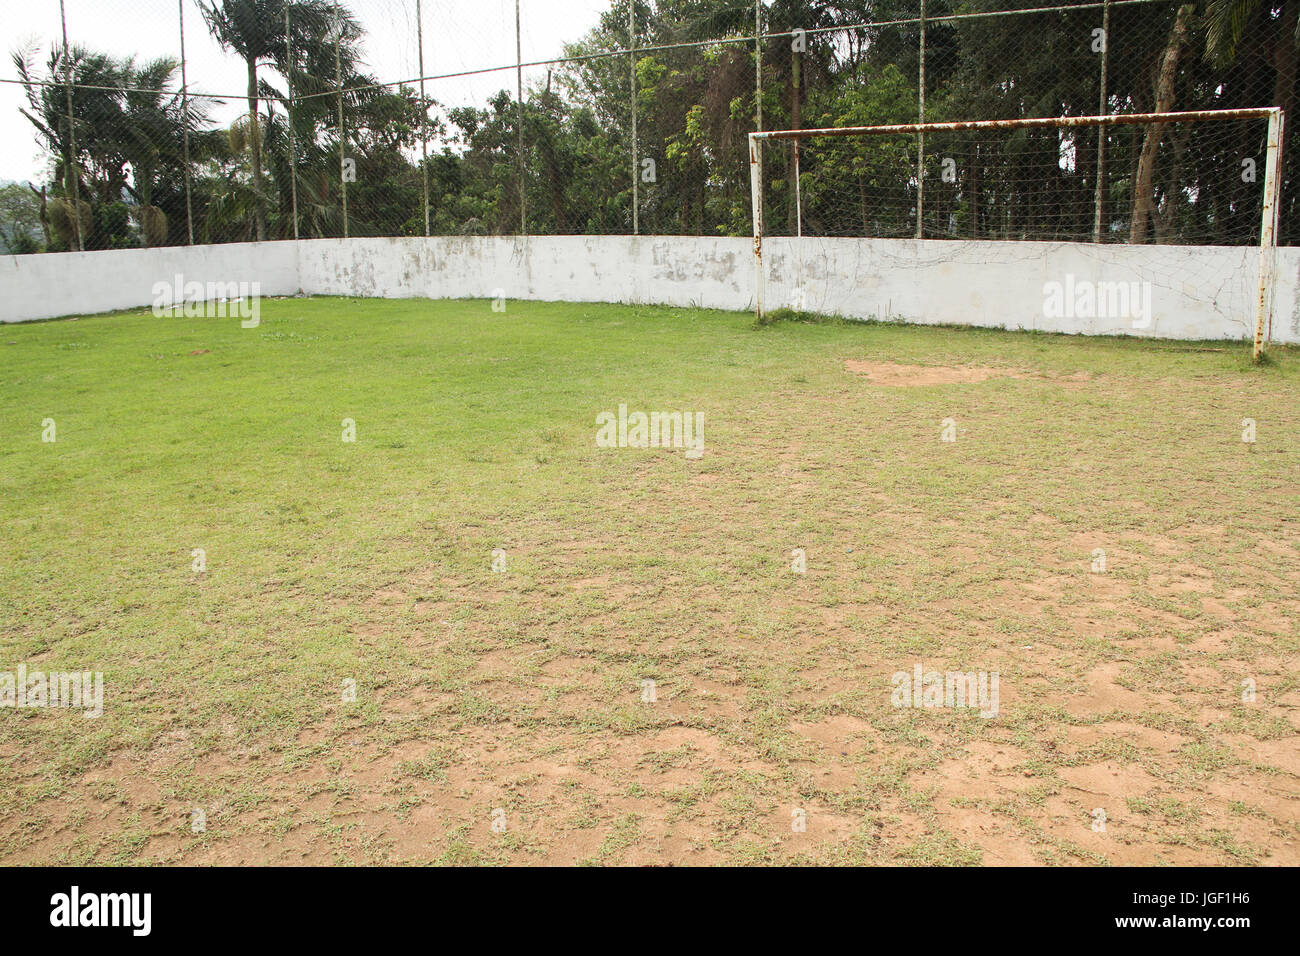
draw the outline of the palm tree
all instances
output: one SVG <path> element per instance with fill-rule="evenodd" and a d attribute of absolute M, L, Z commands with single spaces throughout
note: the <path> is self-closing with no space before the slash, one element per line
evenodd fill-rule
<path fill-rule="evenodd" d="M 61 48 L 51 48 L 42 73 L 37 69 L 35 47 L 16 51 L 11 55 L 28 103 L 20 112 L 37 130 L 38 141 L 55 156 L 55 177 L 68 199 L 88 188 L 105 201 L 122 185 L 113 139 L 121 109 L 121 88 L 123 84 L 121 65 L 108 54 L 98 53 L 81 46 L 72 46 L 65 59 Z M 65 83 L 69 77 L 75 91 L 70 128 Z"/>
<path fill-rule="evenodd" d="M 354 42 L 360 31 L 350 13 L 334 0 L 211 0 L 207 3 L 198 0 L 201 11 L 212 35 L 222 47 L 235 53 L 245 62 L 247 74 L 248 129 L 252 164 L 256 237 L 260 242 L 267 237 L 267 211 L 262 152 L 262 132 L 258 117 L 258 107 L 261 94 L 258 76 L 259 64 L 270 64 L 283 75 L 288 75 L 289 67 L 285 23 L 287 6 L 295 51 L 307 48 L 307 54 L 328 44 L 330 30 L 344 23 L 343 43 Z"/>
<path fill-rule="evenodd" d="M 34 48 L 13 53 L 13 59 L 26 93 L 27 107 L 20 112 L 36 127 L 40 143 L 55 156 L 55 173 L 66 197 L 82 196 L 80 220 L 89 219 L 91 206 L 105 207 L 121 203 L 126 193 L 135 199 L 146 245 L 157 245 L 165 241 L 166 216 L 155 205 L 155 193 L 173 197 L 184 188 L 183 144 L 187 129 L 197 144 L 207 117 L 203 107 L 191 102 L 188 116 L 183 112 L 180 95 L 170 89 L 179 65 L 168 57 L 137 64 L 133 58 L 119 59 L 75 45 L 68 53 L 69 70 L 65 70 L 61 48 L 52 51 L 45 67 L 46 80 L 36 66 Z M 70 71 L 76 92 L 73 111 L 76 155 L 72 155 L 65 92 L 57 81 Z M 57 233 L 60 223 L 74 226 L 62 199 L 52 209 Z"/>
<path fill-rule="evenodd" d="M 265 240 L 267 215 L 264 192 L 258 105 L 259 100 L 258 69 L 260 63 L 276 56 L 284 48 L 283 0 L 222 0 L 210 4 L 198 3 L 211 33 L 221 46 L 236 53 L 245 61 L 247 73 L 247 96 L 254 196 L 254 214 L 257 240 Z"/>
<path fill-rule="evenodd" d="M 173 191 L 184 175 L 184 140 L 187 133 L 197 141 L 205 125 L 206 115 L 204 106 L 191 101 L 186 115 L 180 94 L 167 91 L 179 68 L 177 61 L 165 57 L 136 66 L 131 59 L 121 65 L 124 90 L 120 123 L 117 133 L 119 153 L 132 169 L 132 182 L 125 187 L 139 205 L 139 216 L 146 246 L 159 245 L 166 241 L 166 216 L 154 203 L 155 188 L 170 185 Z"/>

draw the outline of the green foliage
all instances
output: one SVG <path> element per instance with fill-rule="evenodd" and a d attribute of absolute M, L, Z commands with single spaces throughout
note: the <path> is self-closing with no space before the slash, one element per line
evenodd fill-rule
<path fill-rule="evenodd" d="M 50 197 L 78 194 L 95 206 L 119 202 L 160 209 L 167 230 L 105 231 L 105 244 L 183 242 L 187 212 L 183 148 L 188 134 L 193 176 L 189 182 L 196 238 L 214 242 L 293 236 L 295 190 L 301 236 L 342 236 L 344 223 L 340 152 L 356 165 L 357 178 L 346 184 L 348 229 L 353 236 L 423 233 L 423 182 L 429 180 L 431 231 L 446 234 L 616 234 L 631 230 L 634 175 L 641 232 L 654 234 L 749 235 L 750 211 L 747 134 L 756 127 L 755 60 L 752 42 L 708 42 L 750 35 L 754 8 L 747 0 L 659 0 L 636 3 L 635 101 L 627 54 L 593 56 L 627 49 L 628 0 L 613 2 L 591 31 L 564 49 L 572 59 L 517 96 L 506 88 L 477 105 L 421 103 L 416 88 L 383 87 L 360 67 L 365 30 L 346 4 L 330 0 L 204 0 L 203 21 L 219 44 L 248 67 L 248 112 L 226 131 L 214 128 L 197 100 L 181 106 L 174 60 L 121 58 L 75 46 L 66 64 L 56 44 L 38 68 L 35 47 L 13 54 L 28 99 L 23 109 L 50 159 Z M 766 5 L 761 102 L 765 129 L 914 122 L 919 113 L 919 63 L 915 4 L 892 0 L 865 5 L 774 0 Z M 932 21 L 926 33 L 925 119 L 940 120 L 1091 114 L 1098 109 L 1098 57 L 1088 41 L 1099 15 L 1093 8 L 1008 18 Z M 1055 130 L 926 139 L 926 234 L 1069 239 L 1091 234 L 1096 171 L 1095 132 L 1064 142 Z M 791 146 L 770 144 L 765 151 L 765 205 L 771 232 L 795 229 L 797 185 L 805 235 L 913 236 L 918 175 L 916 138 L 900 137 L 803 141 L 797 184 Z M 1296 58 L 1282 55 L 1297 38 L 1296 2 L 1270 6 L 1254 0 L 1211 0 L 1178 64 L 1177 110 L 1294 104 Z M 1154 185 L 1164 233 L 1209 242 L 1244 242 L 1258 233 L 1260 187 L 1238 176 L 1240 159 L 1262 153 L 1252 129 L 1224 131 L 1231 142 L 1170 142 Z M 1150 110 L 1154 76 L 1168 37 L 1173 7 L 1154 3 L 1114 11 L 1108 58 L 1109 110 Z M 1108 133 L 1104 229 L 1123 235 L 1133 198 L 1133 174 L 1141 130 Z M 1300 192 L 1291 188 L 1300 150 L 1289 150 L 1281 216 L 1284 241 L 1292 238 Z M 930 16 L 1006 7 L 1002 1 L 932 0 Z M 72 72 L 74 156 L 62 79 Z M 786 32 L 796 26 L 813 31 L 797 53 Z M 959 178 L 941 179 L 939 163 L 956 156 Z M 1029 221 L 1011 210 L 1052 210 L 1050 220 Z M 834 29 L 866 20 L 892 23 L 869 31 Z M 292 132 L 287 124 L 289 82 L 295 90 Z M 633 109 L 637 120 L 636 156 L 631 155 Z M 331 93 L 340 83 L 349 90 L 340 103 Z M 283 35 L 286 3 L 294 36 Z"/>
<path fill-rule="evenodd" d="M 40 251 L 42 240 L 42 230 L 40 214 L 40 198 L 26 184 L 8 183 L 0 186 L 0 253 L 22 254 Z"/>
<path fill-rule="evenodd" d="M 125 202 L 98 203 L 92 207 L 93 225 L 89 241 L 85 244 L 88 249 L 126 248 L 137 244 L 131 233 L 130 209 Z"/>

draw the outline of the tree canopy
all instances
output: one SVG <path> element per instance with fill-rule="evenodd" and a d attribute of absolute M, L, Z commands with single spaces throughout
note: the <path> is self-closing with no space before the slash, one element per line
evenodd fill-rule
<path fill-rule="evenodd" d="M 747 235 L 750 213 L 746 135 L 754 129 L 760 105 L 765 129 L 903 123 L 927 120 L 988 119 L 1151 111 L 1163 104 L 1176 111 L 1295 104 L 1300 0 L 1212 0 L 1126 4 L 1109 10 L 1109 31 L 1099 40 L 1103 11 L 1094 4 L 991 18 L 974 14 L 1042 6 L 1034 0 L 928 0 L 922 91 L 919 0 L 771 1 L 763 5 L 761 96 L 755 94 L 754 5 L 748 0 L 615 0 L 593 29 L 566 46 L 563 59 L 525 89 L 522 104 L 508 87 L 475 106 L 455 101 L 431 81 L 425 103 L 416 86 L 386 85 L 360 68 L 364 29 L 346 2 L 335 0 L 212 0 L 200 4 L 206 28 L 247 72 L 246 113 L 225 129 L 212 124 L 208 99 L 180 94 L 176 59 L 143 60 L 57 44 L 13 52 L 26 97 L 23 112 L 49 159 L 48 180 L 10 198 L 39 208 L 39 230 L 28 223 L 6 243 L 52 250 L 183 243 L 218 242 L 293 237 L 295 199 L 300 236 L 360 235 L 422 235 L 426 190 L 433 234 L 508 235 L 525 228 L 531 234 L 618 234 L 631 232 L 634 175 L 640 232 L 651 234 Z M 805 140 L 797 158 L 788 143 L 768 147 L 765 198 L 772 229 L 836 236 L 914 236 L 918 188 L 925 188 L 923 236 L 1090 239 L 1100 199 L 1102 239 L 1249 244 L 1258 235 L 1265 143 L 1262 121 L 1111 130 L 984 132 L 917 137 Z M 1290 242 L 1297 227 L 1291 190 L 1284 186 L 1280 239 Z M 628 56 L 628 2 L 635 2 L 636 55 Z M 1287 150 L 1285 183 L 1295 182 L 1296 159 Z M 66 82 L 74 86 L 69 124 Z"/>

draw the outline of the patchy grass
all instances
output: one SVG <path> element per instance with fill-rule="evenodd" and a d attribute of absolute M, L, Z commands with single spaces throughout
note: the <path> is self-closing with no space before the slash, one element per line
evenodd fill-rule
<path fill-rule="evenodd" d="M 756 329 L 750 316 L 697 310 L 514 302 L 500 315 L 485 302 L 315 300 L 265 301 L 260 326 L 134 313 L 0 328 L 0 670 L 103 671 L 104 715 L 0 708 L 0 861 L 24 863 L 1053 863 L 1300 863 L 1296 714 L 1300 657 L 1300 355 L 1284 349 L 1252 368 L 1248 348 L 833 322 L 778 321 Z M 704 413 L 705 454 L 695 462 L 678 450 L 596 448 L 596 415 L 619 407 Z M 891 707 L 892 674 L 924 669 L 998 672 L 1000 713 Z M 904 366 L 885 387 L 845 367 Z M 1256 420 L 1257 443 L 1242 443 L 1242 418 Z M 57 442 L 41 442 L 44 419 L 56 421 Z M 806 553 L 806 574 L 792 573 L 794 548 Z"/>

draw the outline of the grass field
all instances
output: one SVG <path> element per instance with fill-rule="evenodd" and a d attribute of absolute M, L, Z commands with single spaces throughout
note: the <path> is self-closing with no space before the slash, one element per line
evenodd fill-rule
<path fill-rule="evenodd" d="M 258 329 L 231 319 L 156 318 L 146 312 L 0 327 L 0 670 L 102 671 L 103 716 L 66 709 L 0 708 L 0 863 L 497 863 L 1300 864 L 1300 521 L 1300 354 L 1277 347 L 1269 366 L 1249 366 L 1248 346 L 1104 340 L 938 328 L 786 322 L 758 329 L 747 315 L 681 309 L 511 302 L 501 315 L 484 301 L 267 300 Z M 596 416 L 619 407 L 704 413 L 704 457 L 672 449 L 596 448 Z M 1000 709 L 894 707 L 892 674 L 915 667 L 999 674 Z M 1242 442 L 1244 418 L 1256 421 L 1256 443 Z"/>

